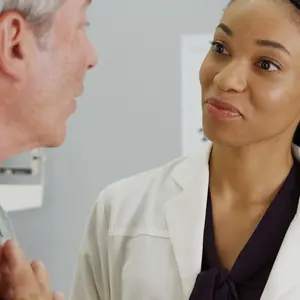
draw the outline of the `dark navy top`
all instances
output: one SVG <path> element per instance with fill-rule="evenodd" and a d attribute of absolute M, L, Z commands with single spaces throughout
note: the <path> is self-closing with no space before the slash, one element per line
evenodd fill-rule
<path fill-rule="evenodd" d="M 209 192 L 208 199 L 204 234 L 203 247 L 202 269 L 197 278 L 190 300 L 260 300 L 276 258 L 286 233 L 297 211 L 298 203 L 300 195 L 300 163 L 295 160 L 294 165 L 277 195 L 271 204 L 251 237 L 239 255 L 230 272 L 226 269 L 220 267 L 215 244 L 212 211 L 212 204 Z"/>

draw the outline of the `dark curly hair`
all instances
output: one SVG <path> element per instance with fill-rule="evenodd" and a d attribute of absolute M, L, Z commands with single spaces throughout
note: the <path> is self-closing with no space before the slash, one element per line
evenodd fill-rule
<path fill-rule="evenodd" d="M 298 9 L 300 10 L 300 0 L 289 0 L 290 2 L 291 3 Z"/>
<path fill-rule="evenodd" d="M 300 147 L 300 122 L 298 126 L 296 129 L 293 139 L 293 143 Z M 289 0 L 289 2 L 293 5 L 294 5 L 297 10 L 300 10 L 300 0 Z M 299 100 L 300 102 L 300 99 Z"/>
<path fill-rule="evenodd" d="M 300 147 L 300 122 L 295 132 L 293 139 L 293 143 Z"/>

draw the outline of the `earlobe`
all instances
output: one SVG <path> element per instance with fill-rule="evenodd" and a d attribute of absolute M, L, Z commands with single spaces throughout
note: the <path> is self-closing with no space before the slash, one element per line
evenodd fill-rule
<path fill-rule="evenodd" d="M 0 70 L 2 74 L 10 77 L 16 80 L 20 79 L 25 68 L 25 63 L 24 59 L 25 53 L 25 48 L 26 22 L 22 16 L 17 13 L 13 12 L 9 12 L 0 17 Z"/>

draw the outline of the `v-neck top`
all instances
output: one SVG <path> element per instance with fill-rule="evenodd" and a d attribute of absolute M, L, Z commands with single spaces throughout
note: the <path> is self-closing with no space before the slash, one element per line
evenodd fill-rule
<path fill-rule="evenodd" d="M 247 243 L 237 258 L 230 272 L 226 269 L 221 267 L 218 258 L 215 242 L 211 199 L 209 191 L 208 196 L 203 245 L 202 269 L 197 278 L 190 300 L 259 300 L 263 292 L 286 233 L 297 211 L 300 194 L 300 164 L 296 159 L 290 172 L 280 190 L 272 202 Z"/>

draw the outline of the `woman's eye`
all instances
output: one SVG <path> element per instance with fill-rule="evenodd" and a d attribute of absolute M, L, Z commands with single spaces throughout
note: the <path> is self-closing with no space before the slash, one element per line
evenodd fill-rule
<path fill-rule="evenodd" d="M 271 62 L 271 61 L 266 60 L 263 60 L 259 61 L 258 65 L 261 69 L 271 72 L 280 70 L 280 66 L 279 66 L 276 64 Z"/>
<path fill-rule="evenodd" d="M 215 52 L 222 54 L 226 54 L 227 56 L 228 52 L 223 44 L 219 42 L 211 42 L 211 49 Z"/>

